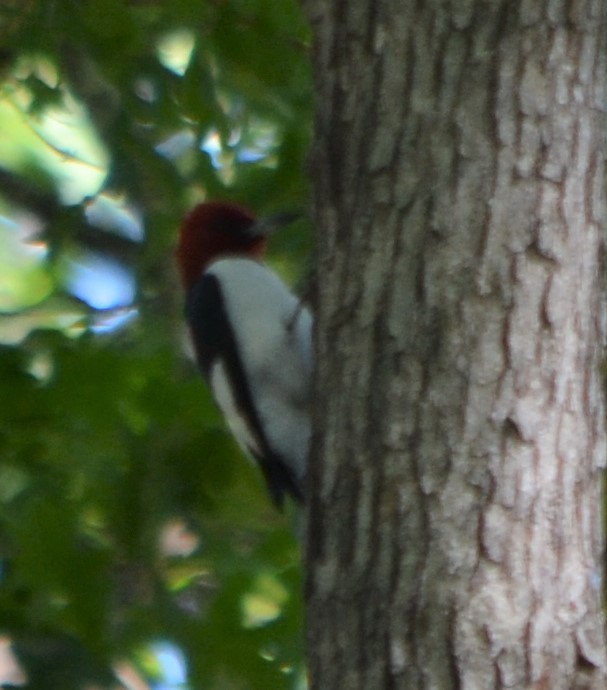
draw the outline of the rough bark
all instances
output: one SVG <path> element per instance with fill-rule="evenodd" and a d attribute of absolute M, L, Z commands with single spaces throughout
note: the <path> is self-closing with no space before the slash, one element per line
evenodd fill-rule
<path fill-rule="evenodd" d="M 314 65 L 318 102 L 313 167 L 318 248 L 316 433 L 310 472 L 311 497 L 307 555 L 308 646 L 312 689 L 443 688 L 542 688 L 548 690 L 607 687 L 605 641 L 601 607 L 602 502 L 600 486 L 606 446 L 601 364 L 603 333 L 603 224 L 605 93 L 605 0 L 417 0 L 306 0 L 314 37 Z"/>

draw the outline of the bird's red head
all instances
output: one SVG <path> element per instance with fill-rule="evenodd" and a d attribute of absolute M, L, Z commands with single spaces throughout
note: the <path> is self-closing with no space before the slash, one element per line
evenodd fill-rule
<path fill-rule="evenodd" d="M 213 201 L 199 204 L 186 216 L 181 226 L 179 240 L 176 254 L 183 284 L 186 289 L 190 289 L 196 282 L 205 268 L 211 261 L 224 255 L 242 254 L 256 258 L 261 256 L 265 251 L 267 242 L 265 235 L 252 231 L 255 221 L 253 215 L 246 209 L 238 205 L 221 201 Z"/>

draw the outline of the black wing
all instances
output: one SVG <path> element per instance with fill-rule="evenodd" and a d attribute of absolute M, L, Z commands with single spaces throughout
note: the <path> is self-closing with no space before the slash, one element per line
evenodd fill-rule
<path fill-rule="evenodd" d="M 235 403 L 238 411 L 245 421 L 252 435 L 258 442 L 261 454 L 256 449 L 248 447 L 249 452 L 257 461 L 261 469 L 274 502 L 278 507 L 282 507 L 285 493 L 289 494 L 298 501 L 303 501 L 303 494 L 296 477 L 280 456 L 271 449 L 259 419 L 237 347 L 232 327 L 226 313 L 225 304 L 219 280 L 214 275 L 204 274 L 195 286 L 190 290 L 186 303 L 186 316 L 191 332 L 198 363 L 206 379 L 210 384 L 210 375 L 213 364 L 221 360 L 227 374 Z"/>

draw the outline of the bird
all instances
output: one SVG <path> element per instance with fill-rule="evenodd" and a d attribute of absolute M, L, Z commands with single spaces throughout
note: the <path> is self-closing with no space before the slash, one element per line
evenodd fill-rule
<path fill-rule="evenodd" d="M 280 509 L 287 495 L 299 503 L 304 503 L 306 469 L 311 433 L 310 411 L 313 364 L 312 313 L 264 261 L 269 234 L 295 218 L 293 214 L 279 214 L 258 221 L 246 207 L 227 201 L 207 201 L 199 204 L 188 213 L 181 223 L 176 253 L 177 262 L 185 294 L 185 315 L 198 366 L 236 441 L 259 465 L 273 502 Z"/>

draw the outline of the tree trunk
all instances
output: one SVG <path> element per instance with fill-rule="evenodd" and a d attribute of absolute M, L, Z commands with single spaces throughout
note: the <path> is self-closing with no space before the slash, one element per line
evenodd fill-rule
<path fill-rule="evenodd" d="M 537 688 L 548 690 L 607 687 L 605 641 L 601 607 L 602 514 L 601 477 L 606 447 L 603 391 L 600 369 L 604 330 L 603 224 L 605 92 L 605 0 L 403 0 L 305 0 L 314 36 L 314 64 L 318 102 L 313 167 L 318 237 L 316 432 L 310 471 L 310 513 L 307 554 L 308 647 L 312 690 Z"/>

